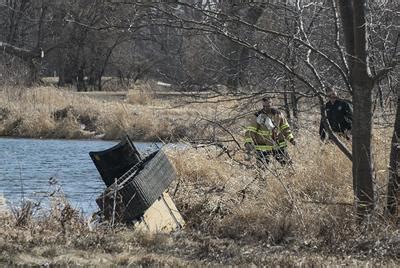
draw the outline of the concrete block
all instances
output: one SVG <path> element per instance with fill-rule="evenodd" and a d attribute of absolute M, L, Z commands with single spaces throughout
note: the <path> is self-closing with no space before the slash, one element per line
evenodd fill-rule
<path fill-rule="evenodd" d="M 184 227 L 185 222 L 179 212 L 170 196 L 167 192 L 164 192 L 161 197 L 154 202 L 146 211 L 140 221 L 137 222 L 134 226 L 136 230 L 153 233 L 169 233 L 176 230 Z"/>

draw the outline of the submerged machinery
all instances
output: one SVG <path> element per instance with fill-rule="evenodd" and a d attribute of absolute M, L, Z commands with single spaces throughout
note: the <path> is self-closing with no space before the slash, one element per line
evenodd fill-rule
<path fill-rule="evenodd" d="M 116 145 L 103 151 L 91 152 L 89 154 L 107 188 L 96 200 L 97 203 L 105 219 L 115 222 L 122 222 L 126 223 L 135 222 L 142 225 L 150 231 L 170 231 L 183 226 L 184 222 L 175 205 L 166 190 L 170 184 L 175 178 L 176 174 L 173 166 L 162 149 L 156 151 L 145 157 L 137 150 L 130 138 L 127 136 L 123 140 Z"/>

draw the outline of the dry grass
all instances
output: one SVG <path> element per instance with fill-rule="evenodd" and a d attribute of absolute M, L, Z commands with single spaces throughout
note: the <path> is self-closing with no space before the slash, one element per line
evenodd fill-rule
<path fill-rule="evenodd" d="M 82 94 L 52 87 L 41 87 L 29 89 L 11 88 L 5 88 L 0 93 L 0 136 L 11 136 L 41 138 L 63 138 L 72 139 L 93 138 L 100 137 L 106 139 L 118 139 L 129 133 L 137 141 L 175 141 L 184 137 L 192 139 L 209 137 L 216 134 L 209 120 L 222 119 L 229 116 L 228 111 L 232 104 L 222 108 L 221 104 L 197 103 L 192 103 L 195 99 L 189 97 L 174 99 L 156 98 L 147 84 L 139 88 L 129 91 L 125 101 L 115 100 L 114 95 L 110 93 L 111 102 L 106 100 L 106 94 L 97 95 L 93 94 Z"/>
<path fill-rule="evenodd" d="M 154 105 L 155 93 L 154 91 L 149 84 L 144 84 L 140 86 L 138 86 L 128 91 L 126 98 L 126 101 L 131 104 L 146 105 Z"/>
<path fill-rule="evenodd" d="M 216 158 L 214 150 L 209 151 L 196 149 L 190 152 L 173 154 L 182 184 L 178 187 L 189 187 L 179 190 L 184 194 L 177 199 L 184 203 L 186 199 L 192 201 L 181 207 L 187 214 L 192 215 L 192 224 L 197 228 L 211 232 L 215 235 L 254 240 L 249 233 L 258 238 L 274 241 L 281 241 L 285 236 L 292 237 L 291 231 L 304 235 L 315 236 L 316 225 L 333 220 L 329 217 L 331 210 L 339 207 L 341 211 L 352 211 L 345 205 L 335 205 L 339 203 L 352 203 L 351 168 L 349 161 L 342 156 L 333 145 L 329 144 L 323 146 L 310 138 L 299 137 L 299 146 L 292 149 L 291 154 L 295 162 L 294 166 L 285 169 L 272 163 L 268 166 L 268 170 L 259 170 L 253 166 L 247 167 L 240 165 L 232 159 L 224 157 Z M 244 200 L 242 191 L 246 186 L 251 183 L 244 194 Z M 199 200 L 194 202 L 193 196 L 199 196 Z M 308 147 L 307 154 L 301 153 Z M 200 189 L 201 195 L 194 194 Z M 208 215 L 214 215 L 218 221 Z M 239 154 L 236 160 L 240 161 Z"/>
<path fill-rule="evenodd" d="M 38 215 L 34 207 L 27 205 L 0 219 L 0 262 L 18 264 L 41 265 L 45 263 L 64 265 L 148 265 L 162 265 L 184 266 L 191 264 L 257 264 L 296 265 L 300 262 L 310 265 L 343 264 L 364 265 L 368 262 L 376 264 L 396 264 L 399 252 L 400 235 L 397 227 L 382 220 L 379 213 L 372 218 L 369 224 L 362 227 L 356 223 L 352 205 L 351 164 L 333 144 L 321 144 L 314 134 L 303 130 L 297 135 L 298 147 L 290 147 L 290 153 L 294 161 L 293 167 L 283 168 L 272 163 L 264 171 L 242 161 L 244 155 L 238 150 L 232 159 L 215 147 L 195 148 L 168 148 L 167 152 L 177 171 L 178 177 L 170 187 L 170 192 L 187 224 L 185 229 L 173 235 L 158 234 L 152 235 L 136 232 L 128 226 L 118 226 L 112 229 L 106 224 L 90 230 L 85 218 L 71 207 L 62 196 L 52 195 L 50 211 Z M 383 168 L 386 160 L 384 150 L 378 150 L 376 166 Z M 383 147 L 387 146 L 388 140 L 377 140 Z M 379 173 L 378 181 L 384 181 L 386 174 Z"/>
<path fill-rule="evenodd" d="M 279 265 L 297 266 L 306 265 L 374 265 L 398 265 L 400 237 L 398 226 L 385 221 L 382 212 L 386 179 L 391 129 L 379 129 L 374 132 L 375 169 L 380 197 L 377 211 L 366 225 L 359 225 L 355 221 L 352 186 L 351 163 L 333 144 L 319 142 L 316 128 L 300 128 L 296 136 L 298 145 L 289 147 L 289 152 L 294 161 L 292 167 L 281 167 L 274 162 L 262 169 L 256 167 L 254 160 L 250 163 L 243 161 L 243 153 L 232 143 L 225 144 L 227 151 L 215 146 L 168 148 L 167 152 L 177 171 L 178 177 L 170 187 L 170 192 L 187 224 L 185 229 L 171 235 L 137 233 L 128 226 L 119 226 L 112 228 L 105 224 L 93 229 L 88 227 L 87 220 L 79 212 L 74 210 L 62 196 L 53 196 L 50 210 L 38 214 L 37 208 L 28 203 L 14 210 L 12 214 L 0 214 L 0 263 L 38 265 L 48 264 L 67 265 L 158 265 L 185 266 L 190 264 Z M 167 139 L 179 128 L 200 133 L 213 133 L 209 125 L 199 123 L 205 118 L 227 118 L 238 103 L 195 104 L 177 107 L 175 102 L 140 96 L 128 103 L 99 101 L 95 99 L 78 97 L 72 93 L 49 88 L 38 88 L 14 97 L 18 92 L 2 92 L 2 104 L 8 111 L 1 124 L 2 131 L 18 117 L 22 120 L 13 129 L 18 133 L 37 133 L 75 137 L 78 125 L 85 119 L 95 118 L 96 130 L 110 138 L 116 138 L 128 132 L 136 139 L 140 137 Z M 73 106 L 61 120 L 56 120 L 54 114 L 69 105 Z M 238 120 L 230 129 L 239 137 L 241 124 Z M 226 134 L 215 129 L 216 135 Z"/>
<path fill-rule="evenodd" d="M 180 182 L 175 199 L 186 218 L 189 227 L 222 239 L 231 239 L 240 243 L 276 246 L 294 247 L 305 250 L 314 249 L 320 253 L 331 254 L 363 256 L 368 254 L 378 258 L 382 255 L 389 257 L 397 256 L 400 252 L 395 248 L 400 238 L 398 227 L 385 221 L 380 208 L 386 199 L 381 194 L 376 214 L 363 229 L 355 222 L 351 169 L 351 164 L 333 144 L 321 144 L 313 133 L 303 130 L 297 135 L 298 146 L 289 148 L 295 165 L 291 168 L 283 168 L 272 163 L 266 170 L 260 170 L 253 166 L 249 170 L 227 157 L 215 157 L 215 150 L 192 150 L 184 154 L 172 151 L 171 156 L 178 170 Z M 382 149 L 389 146 L 389 139 L 382 138 L 374 141 L 382 150 L 377 150 L 375 167 L 381 172 L 377 172 L 377 187 L 382 187 L 385 183 L 387 174 L 382 171 L 387 164 L 387 150 Z M 259 178 L 248 186 L 243 199 L 242 189 L 255 178 Z M 379 248 L 374 248 L 374 243 L 379 244 Z M 236 160 L 240 161 L 242 156 L 238 155 Z"/>

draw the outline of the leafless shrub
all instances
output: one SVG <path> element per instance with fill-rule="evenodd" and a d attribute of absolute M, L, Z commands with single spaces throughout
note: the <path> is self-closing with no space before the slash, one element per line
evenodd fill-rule
<path fill-rule="evenodd" d="M 32 217 L 38 205 L 31 201 L 22 201 L 20 207 L 12 207 L 12 213 L 15 219 L 15 226 L 20 227 L 24 227 L 31 223 Z"/>
<path fill-rule="evenodd" d="M 20 86 L 25 84 L 28 78 L 28 70 L 22 61 L 15 57 L 5 55 L 4 53 L 0 53 L 0 86 Z"/>

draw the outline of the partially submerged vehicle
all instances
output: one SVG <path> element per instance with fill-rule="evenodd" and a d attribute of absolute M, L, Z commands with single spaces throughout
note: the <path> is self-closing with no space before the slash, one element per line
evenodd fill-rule
<path fill-rule="evenodd" d="M 166 190 L 170 184 L 175 179 L 176 174 L 173 166 L 162 149 L 156 151 L 145 157 L 137 150 L 130 138 L 127 136 L 123 140 L 116 145 L 103 151 L 91 152 L 89 154 L 107 188 L 96 200 L 97 203 L 105 219 L 115 222 L 122 222 L 126 223 L 137 222 L 143 222 L 149 231 L 154 231 L 170 230 L 182 227 L 184 223 L 182 218 L 168 194 Z M 152 206 L 156 207 L 156 213 L 153 213 Z"/>

